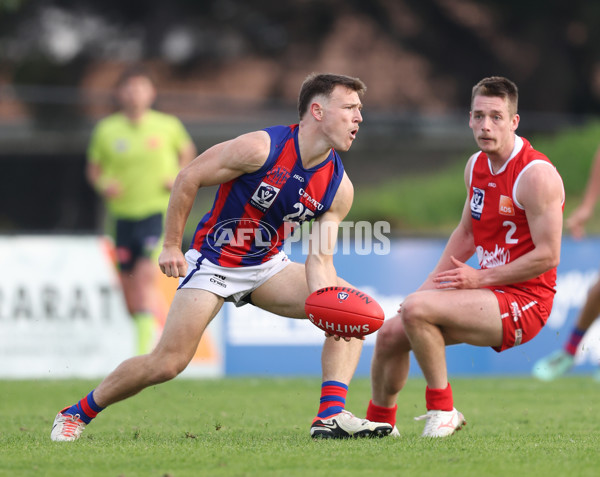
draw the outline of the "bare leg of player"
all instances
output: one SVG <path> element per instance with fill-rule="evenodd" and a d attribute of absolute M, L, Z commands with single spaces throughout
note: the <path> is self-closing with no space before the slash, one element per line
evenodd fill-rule
<path fill-rule="evenodd" d="M 332 336 L 325 340 L 322 351 L 322 373 L 323 381 L 338 381 L 349 384 L 353 376 L 359 361 L 362 350 L 363 340 L 354 338 L 347 342 L 342 339 L 336 341 Z"/>
<path fill-rule="evenodd" d="M 408 378 L 410 363 L 410 343 L 405 333 L 400 315 L 396 315 L 392 318 L 386 320 L 378 332 L 376 344 L 371 366 L 372 401 L 375 405 L 391 408 L 395 406 L 398 394 L 404 387 Z"/>
<path fill-rule="evenodd" d="M 430 290 L 413 293 L 406 298 L 402 305 L 402 319 L 405 335 L 410 339 L 411 347 L 427 382 L 428 387 L 432 389 L 445 388 L 448 384 L 445 353 L 445 347 L 450 344 L 463 343 L 484 347 L 501 345 L 503 333 L 498 301 L 493 292 L 487 289 L 467 290 Z"/>
<path fill-rule="evenodd" d="M 296 318 L 306 318 L 304 304 L 309 294 L 304 267 L 304 264 L 292 263 L 252 293 L 252 301 L 255 305 L 278 315 Z M 323 381 L 338 381 L 347 385 L 351 381 L 359 361 L 363 342 L 359 339 L 352 339 L 348 341 L 341 339 L 337 341 L 333 338 L 326 338 L 322 352 L 322 373 Z M 348 282 L 338 277 L 338 286 L 351 286 Z"/>
<path fill-rule="evenodd" d="M 295 318 L 306 318 L 304 304 L 309 294 L 304 267 L 304 264 L 292 263 L 252 293 L 252 302 L 257 306 L 278 315 Z M 338 341 L 332 338 L 326 338 L 322 353 L 322 369 L 324 381 L 334 380 L 348 384 L 352 378 L 359 361 L 362 348 L 362 339 L 352 339 L 348 342 L 342 339 Z M 338 278 L 339 286 L 351 286 L 347 281 Z"/>
<path fill-rule="evenodd" d="M 312 437 L 335 438 L 384 436 L 391 432 L 393 427 L 388 424 L 372 422 L 355 417 L 344 409 L 346 393 L 359 361 L 363 343 L 359 338 L 348 341 L 341 339 L 337 341 L 331 337 L 325 339 L 321 357 L 322 363 L 322 382 L 320 406 L 317 417 L 313 421 L 310 432 Z M 306 318 L 304 304 L 309 294 L 304 265 L 292 263 L 252 293 L 252 302 L 257 306 L 280 315 L 298 318 Z M 350 286 L 346 281 L 339 279 L 338 286 Z"/>
<path fill-rule="evenodd" d="M 600 279 L 589 289 L 586 301 L 581 311 L 577 321 L 576 326 L 578 329 L 587 331 L 598 317 L 600 313 Z"/>
<path fill-rule="evenodd" d="M 401 312 L 403 328 L 403 334 L 407 337 L 427 383 L 426 392 L 426 403 L 427 413 L 416 419 L 426 421 L 423 437 L 447 437 L 463 427 L 466 423 L 463 415 L 454 406 L 452 391 L 447 374 L 445 347 L 451 344 L 466 343 L 478 346 L 498 346 L 502 344 L 503 331 L 498 300 L 493 292 L 487 289 L 455 289 L 451 290 L 431 290 L 416 292 L 408 296 L 402 304 Z"/>
<path fill-rule="evenodd" d="M 123 362 L 100 383 L 98 387 L 74 405 L 64 408 L 55 418 L 50 438 L 54 441 L 73 441 L 79 438 L 86 425 L 105 407 L 134 395 L 151 385 L 157 384 L 174 378 L 187 366 L 194 354 L 204 330 L 220 309 L 224 299 L 206 291 L 194 289 L 184 289 L 177 292 L 170 308 L 163 334 L 155 349 L 149 354 L 134 357 Z"/>
<path fill-rule="evenodd" d="M 102 407 L 115 403 L 139 392 L 146 387 L 173 379 L 189 364 L 196 350 L 201 337 L 206 327 L 218 312 L 223 304 L 224 299 L 204 290 L 184 289 L 177 292 L 171 306 L 163 333 L 159 342 L 154 350 L 148 355 L 138 356 L 125 361 L 100 383 L 94 392 L 94 396 L 97 404 Z"/>

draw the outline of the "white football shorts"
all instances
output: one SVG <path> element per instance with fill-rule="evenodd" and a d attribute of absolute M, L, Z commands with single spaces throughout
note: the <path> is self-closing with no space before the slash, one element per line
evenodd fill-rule
<path fill-rule="evenodd" d="M 188 265 L 187 275 L 180 279 L 178 289 L 184 288 L 203 289 L 225 298 L 225 301 L 232 302 L 238 307 L 248 303 L 247 297 L 270 278 L 282 270 L 291 263 L 285 252 L 281 251 L 267 262 L 254 266 L 232 267 L 223 267 L 214 264 L 204 257 L 196 249 L 189 249 L 185 255 Z"/>

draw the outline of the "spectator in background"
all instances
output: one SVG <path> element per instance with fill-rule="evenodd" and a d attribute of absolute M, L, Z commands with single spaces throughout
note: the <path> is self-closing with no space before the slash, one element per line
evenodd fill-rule
<path fill-rule="evenodd" d="M 119 111 L 101 120 L 94 129 L 88 151 L 87 178 L 106 204 L 110 216 L 114 221 L 114 231 L 119 272 L 127 308 L 134 321 L 136 329 L 136 353 L 141 354 L 148 353 L 153 345 L 156 326 L 155 310 L 156 280 L 159 269 L 155 260 L 160 249 L 163 226 L 163 216 L 167 207 L 171 189 L 178 171 L 195 157 L 196 149 L 185 128 L 177 118 L 151 109 L 156 96 L 155 87 L 148 72 L 142 66 L 135 66 L 126 70 L 120 77 L 116 86 L 116 98 L 120 106 Z"/>
<path fill-rule="evenodd" d="M 570 334 L 562 349 L 557 350 L 536 362 L 533 368 L 533 375 L 537 378 L 544 381 L 550 381 L 566 373 L 573 365 L 576 352 L 586 332 L 600 314 L 600 279 L 589 289 L 586 301 Z M 580 239 L 585 236 L 584 224 L 591 218 L 600 194 L 600 147 L 596 153 L 582 202 L 567 219 L 566 224 L 575 239 Z M 594 378 L 600 382 L 600 369 L 595 372 Z"/>

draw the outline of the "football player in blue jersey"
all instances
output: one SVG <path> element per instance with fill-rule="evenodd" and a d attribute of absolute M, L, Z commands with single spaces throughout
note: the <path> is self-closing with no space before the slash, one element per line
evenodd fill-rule
<path fill-rule="evenodd" d="M 353 188 L 336 151 L 348 151 L 355 139 L 362 121 L 362 97 L 367 88 L 359 78 L 330 74 L 310 74 L 303 83 L 298 100 L 299 124 L 273 127 L 249 133 L 211 147 L 180 172 L 173 187 L 166 217 L 164 246 L 158 262 L 166 276 L 180 278 L 180 285 L 172 303 L 161 339 L 151 354 L 134 357 L 123 362 L 91 392 L 74 405 L 64 408 L 56 417 L 50 438 L 59 441 L 77 440 L 86 425 L 105 407 L 136 394 L 145 388 L 172 379 L 185 369 L 192 358 L 205 329 L 227 300 L 240 306 L 247 303 L 285 317 L 306 318 L 303 304 L 310 293 L 325 286 L 350 285 L 337 276 L 333 260 L 339 225 L 349 211 L 353 200 Z M 322 353 L 322 383 L 320 405 L 310 429 L 311 436 L 329 438 L 385 436 L 393 430 L 391 425 L 357 418 L 345 409 L 346 392 L 360 357 L 363 340 L 327 336 Z M 199 223 L 189 251 L 184 255 L 181 249 L 184 228 L 199 188 L 219 184 L 213 207 Z M 314 219 L 309 253 L 304 264 L 291 262 L 282 249 L 283 241 L 297 225 Z M 230 229 L 229 239 L 222 233 Z"/>

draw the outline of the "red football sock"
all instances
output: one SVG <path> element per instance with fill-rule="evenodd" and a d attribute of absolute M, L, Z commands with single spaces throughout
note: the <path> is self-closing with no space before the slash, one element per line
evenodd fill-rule
<path fill-rule="evenodd" d="M 397 404 L 390 408 L 376 405 L 370 399 L 366 415 L 366 419 L 373 422 L 381 422 L 388 423 L 394 426 L 396 422 L 396 418 Z"/>
<path fill-rule="evenodd" d="M 454 407 L 453 402 L 452 390 L 450 384 L 449 382 L 445 389 L 430 389 L 427 385 L 426 390 L 426 406 L 428 411 L 432 410 L 451 411 Z"/>

